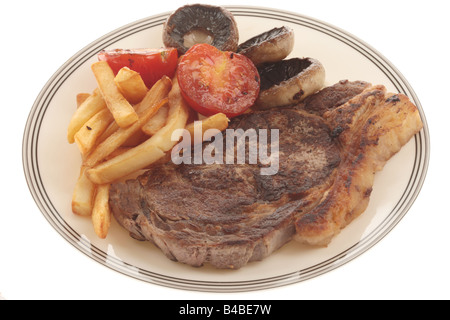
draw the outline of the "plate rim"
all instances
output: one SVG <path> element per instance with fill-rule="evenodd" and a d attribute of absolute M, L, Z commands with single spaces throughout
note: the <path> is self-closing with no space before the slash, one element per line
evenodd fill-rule
<path fill-rule="evenodd" d="M 59 68 L 46 83 L 38 95 L 29 113 L 24 130 L 22 144 L 22 160 L 24 173 L 29 190 L 37 206 L 45 218 L 62 237 L 80 251 L 106 267 L 130 277 L 150 283 L 183 290 L 210 292 L 237 292 L 261 290 L 293 284 L 313 278 L 342 266 L 364 253 L 384 238 L 404 217 L 418 197 L 426 178 L 430 159 L 430 139 L 429 128 L 423 108 L 414 90 L 402 74 L 390 61 L 374 48 L 349 32 L 321 20 L 294 12 L 266 7 L 240 5 L 224 6 L 236 16 L 249 15 L 277 20 L 275 17 L 283 17 L 284 21 L 302 25 L 327 34 L 332 33 L 346 44 L 350 43 L 357 46 L 379 62 L 392 76 L 387 76 L 398 91 L 407 95 L 413 100 L 417 107 L 424 125 L 422 131 L 414 136 L 416 156 L 410 178 L 403 194 L 388 216 L 390 220 L 379 224 L 372 232 L 350 247 L 331 258 L 304 269 L 281 275 L 245 281 L 211 281 L 193 280 L 160 274 L 134 266 L 112 256 L 90 243 L 84 243 L 82 237 L 66 222 L 53 205 L 40 178 L 39 163 L 37 156 L 39 137 L 38 133 L 46 112 L 45 103 L 49 104 L 61 85 L 82 65 L 110 42 L 115 42 L 130 35 L 163 23 L 171 12 L 166 12 L 150 16 L 133 22 L 116 29 L 93 41 L 77 52 Z M 109 263 L 106 262 L 108 256 Z"/>

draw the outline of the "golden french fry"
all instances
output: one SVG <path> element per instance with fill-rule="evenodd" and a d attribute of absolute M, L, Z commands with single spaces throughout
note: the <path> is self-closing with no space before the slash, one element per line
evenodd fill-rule
<path fill-rule="evenodd" d="M 109 191 L 110 187 L 109 183 L 104 185 L 98 185 L 96 193 L 94 203 L 92 210 L 92 221 L 95 232 L 100 239 L 105 239 L 108 233 L 110 227 L 111 219 L 111 213 L 109 205 Z"/>
<path fill-rule="evenodd" d="M 168 76 L 164 76 L 159 80 L 157 81 L 147 93 L 141 102 L 135 106 L 136 110 L 139 114 L 141 113 L 150 106 L 154 104 L 167 97 L 172 88 L 172 81 Z"/>
<path fill-rule="evenodd" d="M 87 97 L 88 99 L 90 95 L 89 93 L 79 93 L 78 95 L 77 93 L 76 100 L 77 108 L 81 106 L 84 101 L 86 101 Z"/>
<path fill-rule="evenodd" d="M 77 106 L 77 110 L 73 115 L 68 127 L 68 140 L 71 144 L 75 142 L 74 136 L 85 124 L 91 118 L 100 111 L 107 108 L 106 103 L 99 89 L 97 87 L 92 94 L 81 93 L 76 96 Z M 130 86 L 125 85 L 122 89 L 123 89 L 123 94 L 129 96 L 134 95 L 133 91 L 134 89 Z M 121 81 L 118 77 L 120 77 L 119 73 L 115 78 L 114 81 L 127 82 L 126 80 Z M 110 126 L 115 130 L 119 127 L 114 121 L 114 126 Z M 99 140 L 101 141 L 105 139 L 104 138 Z"/>
<path fill-rule="evenodd" d="M 86 176 L 86 167 L 81 167 L 80 174 L 75 186 L 72 197 L 72 209 L 73 213 L 83 216 L 87 216 L 91 215 L 95 193 L 96 187 Z"/>
<path fill-rule="evenodd" d="M 137 132 L 141 129 L 141 128 L 157 111 L 160 108 L 168 102 L 168 98 L 166 98 L 161 100 L 161 101 L 146 109 L 143 114 L 139 117 L 138 121 L 126 128 L 120 128 L 110 136 L 106 140 L 101 143 L 89 154 L 85 160 L 84 165 L 90 167 L 95 166 L 109 155 L 115 150 L 121 146 L 131 137 Z"/>
<path fill-rule="evenodd" d="M 113 71 L 106 61 L 100 61 L 92 64 L 91 68 L 96 78 L 99 90 L 100 90 L 108 108 L 111 112 L 117 124 L 123 128 L 127 127 L 134 123 L 138 120 L 138 116 L 132 105 L 128 102 L 119 90 L 114 80 L 115 77 Z"/>
<path fill-rule="evenodd" d="M 205 132 L 210 129 L 217 129 L 221 131 L 225 130 L 228 126 L 229 120 L 226 115 L 222 113 L 219 113 L 212 116 L 202 119 L 204 120 L 194 122 L 186 126 L 186 130 L 188 130 L 190 134 L 192 139 L 192 143 L 194 143 L 194 137 L 195 125 L 197 125 L 201 124 L 201 135 L 202 139 L 201 141 L 211 138 L 212 137 L 204 137 Z"/>
<path fill-rule="evenodd" d="M 138 130 L 138 131 L 126 140 L 122 145 L 124 147 L 134 147 L 138 145 L 143 142 L 149 138 L 150 137 L 141 130 Z M 165 104 L 162 108 L 168 107 L 167 106 L 167 104 Z M 152 119 L 157 113 L 156 111 L 155 115 L 152 116 Z"/>
<path fill-rule="evenodd" d="M 146 169 L 144 169 L 136 171 L 129 175 L 125 176 L 118 180 L 116 181 L 120 182 L 124 182 L 131 179 L 135 179 L 147 171 Z"/>
<path fill-rule="evenodd" d="M 185 128 L 190 112 L 190 108 L 183 98 L 178 83 L 176 75 L 174 76 L 172 88 L 168 95 L 169 99 L 169 110 L 166 125 L 152 136 L 150 140 L 162 150 L 165 152 L 169 151 L 178 141 L 172 141 L 172 133 L 176 130 L 180 128 Z"/>
<path fill-rule="evenodd" d="M 73 115 L 70 121 L 68 128 L 67 138 L 69 143 L 74 143 L 75 141 L 74 136 L 87 121 L 96 114 L 103 109 L 106 108 L 106 104 L 99 90 L 95 89 L 93 93 L 79 106 Z"/>
<path fill-rule="evenodd" d="M 179 139 L 172 139 L 172 134 L 175 130 L 185 128 L 189 113 L 189 108 L 182 97 L 175 75 L 172 88 L 169 94 L 169 103 L 170 107 L 168 120 L 166 125 L 153 136 L 141 144 L 129 150 L 114 158 L 99 164 L 87 171 L 88 178 L 93 182 L 97 184 L 104 184 L 113 182 L 136 171 L 143 169 L 155 162 L 164 157 L 169 150 L 177 143 Z"/>
<path fill-rule="evenodd" d="M 104 162 L 95 167 L 88 170 L 87 174 L 90 180 L 96 183 L 110 183 L 130 174 L 147 166 L 161 158 L 166 154 L 155 145 L 148 143 L 149 139 L 147 141 L 134 148 L 133 148 L 110 160 Z"/>
<path fill-rule="evenodd" d="M 172 156 L 171 151 L 167 151 L 164 156 L 156 161 L 152 163 L 146 167 L 144 168 L 147 169 L 148 169 L 156 165 L 165 164 L 171 161 L 172 160 Z"/>
<path fill-rule="evenodd" d="M 115 78 L 115 82 L 120 91 L 127 100 L 132 104 L 136 104 L 140 102 L 145 96 L 148 90 L 142 78 L 139 73 L 130 69 L 126 67 L 121 68 Z"/>
<path fill-rule="evenodd" d="M 85 123 L 75 135 L 75 141 L 77 144 L 82 155 L 85 155 L 90 152 L 95 145 L 98 138 L 108 127 L 114 120 L 114 119 L 110 111 L 106 108 L 100 111 Z"/>
<path fill-rule="evenodd" d="M 160 109 L 151 120 L 150 120 L 143 126 L 142 131 L 146 134 L 151 136 L 155 134 L 158 131 L 165 126 L 167 120 L 169 109 L 168 105 L 165 107 Z"/>
<path fill-rule="evenodd" d="M 112 122 L 108 127 L 98 139 L 98 143 L 100 143 L 104 141 L 115 132 L 120 128 L 117 124 L 116 122 Z"/>
<path fill-rule="evenodd" d="M 143 112 L 143 110 L 153 105 L 159 101 L 167 96 L 172 87 L 172 83 L 171 79 L 164 75 L 160 80 L 157 81 L 147 93 L 143 100 L 135 106 L 135 110 L 139 113 Z M 99 139 L 100 143 L 105 140 L 116 131 L 117 131 L 119 127 L 116 123 L 112 123 Z M 151 118 L 156 117 L 160 111 L 159 110 L 168 109 L 168 107 L 164 106 L 158 110 L 159 111 Z"/>
<path fill-rule="evenodd" d="M 121 146 L 115 150 L 109 155 L 103 160 L 109 160 L 127 151 L 131 149 L 132 147 Z"/>
<path fill-rule="evenodd" d="M 171 152 L 169 151 L 170 152 L 166 152 L 164 156 L 146 167 L 140 170 L 136 171 L 137 172 L 143 172 L 155 165 L 161 164 L 165 164 L 171 161 Z M 132 149 L 134 147 L 120 147 L 120 148 L 116 150 L 109 156 L 104 160 L 109 160 L 127 151 Z M 135 172 L 131 174 L 116 181 L 125 181 L 127 178 L 135 175 Z"/>

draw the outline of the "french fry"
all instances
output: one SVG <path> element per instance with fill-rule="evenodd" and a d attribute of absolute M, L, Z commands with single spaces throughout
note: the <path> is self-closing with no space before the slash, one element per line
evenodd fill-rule
<path fill-rule="evenodd" d="M 84 101 L 86 101 L 87 97 L 88 99 L 90 95 L 89 93 L 79 93 L 78 95 L 77 93 L 76 100 L 77 108 L 81 106 Z"/>
<path fill-rule="evenodd" d="M 134 148 L 110 160 L 104 162 L 95 167 L 88 170 L 87 173 L 89 179 L 95 183 L 110 183 L 115 181 L 136 171 L 146 167 L 164 156 L 165 154 L 158 146 L 148 143 L 150 139 Z"/>
<path fill-rule="evenodd" d="M 166 154 L 161 158 L 157 160 L 157 161 L 142 169 L 137 171 L 147 171 L 145 170 L 155 165 L 169 163 L 167 162 L 171 161 L 171 152 L 166 152 Z M 111 154 L 104 160 L 109 160 L 127 151 L 132 149 L 132 147 L 120 147 Z M 125 178 L 122 178 L 117 181 L 121 181 Z M 130 174 L 133 175 L 133 174 L 134 173 Z"/>
<path fill-rule="evenodd" d="M 169 109 L 170 108 L 167 106 L 160 109 L 151 120 L 150 120 L 143 126 L 142 131 L 146 134 L 150 136 L 154 135 L 154 134 L 162 128 L 163 128 L 166 123 L 168 115 Z"/>
<path fill-rule="evenodd" d="M 132 104 L 136 104 L 140 102 L 145 96 L 148 90 L 144 82 L 139 73 L 130 69 L 126 67 L 121 68 L 115 78 L 115 82 L 120 91 L 127 100 Z"/>
<path fill-rule="evenodd" d="M 87 216 L 91 215 L 94 199 L 96 187 L 86 176 L 86 167 L 81 167 L 80 174 L 75 186 L 72 197 L 72 211 L 76 214 L 82 216 Z"/>
<path fill-rule="evenodd" d="M 104 184 L 113 182 L 136 171 L 143 169 L 155 162 L 164 157 L 169 150 L 179 141 L 176 139 L 172 140 L 172 134 L 175 130 L 185 128 L 189 113 L 189 108 L 181 95 L 180 89 L 175 76 L 173 82 L 172 89 L 169 94 L 169 103 L 170 107 L 168 120 L 166 125 L 153 136 L 141 144 L 129 150 L 114 158 L 99 164 L 91 169 L 87 170 L 86 174 L 91 181 L 96 184 Z"/>
<path fill-rule="evenodd" d="M 144 169 L 148 169 L 152 167 L 153 166 L 158 165 L 165 164 L 171 161 L 172 161 L 172 156 L 170 151 L 167 151 L 164 156 L 151 164 Z"/>
<path fill-rule="evenodd" d="M 181 95 L 180 87 L 179 87 L 176 75 L 173 80 L 172 90 L 170 91 L 168 96 L 169 100 L 169 106 L 170 106 L 166 123 L 166 125 L 152 136 L 150 140 L 155 144 L 159 146 L 159 148 L 165 152 L 169 151 L 178 141 L 172 141 L 172 133 L 177 129 L 186 127 L 186 124 L 189 117 L 190 109 L 188 105 Z"/>
<path fill-rule="evenodd" d="M 108 127 L 98 139 L 98 143 L 100 143 L 104 141 L 115 132 L 120 128 L 114 120 Z"/>
<path fill-rule="evenodd" d="M 171 79 L 164 75 L 160 80 L 157 81 L 147 93 L 143 100 L 135 106 L 135 110 L 140 113 L 146 108 L 156 103 L 167 96 L 170 91 L 172 87 L 172 83 Z M 97 141 L 101 142 L 105 140 L 112 134 L 117 131 L 119 127 L 114 121 L 108 128 Z M 168 109 L 168 106 L 164 106 L 158 110 L 158 111 L 152 118 L 156 117 L 162 109 Z"/>
<path fill-rule="evenodd" d="M 114 119 L 110 111 L 106 108 L 100 111 L 85 123 L 75 135 L 75 141 L 77 144 L 82 155 L 85 155 L 91 151 L 95 144 L 98 138 L 108 127 L 114 120 Z"/>
<path fill-rule="evenodd" d="M 101 110 L 107 108 L 106 103 L 99 89 L 97 87 L 92 94 L 84 93 L 80 93 L 76 95 L 77 109 L 73 115 L 68 127 L 68 140 L 71 144 L 75 142 L 74 136 L 86 123 L 91 118 Z M 114 79 L 115 82 L 123 83 L 122 90 L 124 96 L 131 96 L 135 95 L 133 87 L 129 83 L 136 82 L 136 79 L 131 78 L 127 79 L 121 78 L 119 73 Z M 114 131 L 109 131 L 110 133 L 115 131 L 119 126 L 114 122 L 114 126 L 111 126 Z M 102 135 L 100 141 L 104 140 L 104 135 Z"/>
<path fill-rule="evenodd" d="M 106 61 L 100 61 L 92 64 L 91 68 L 97 81 L 98 87 L 105 101 L 108 108 L 111 112 L 115 120 L 119 127 L 125 128 L 136 122 L 138 119 L 138 115 L 132 106 L 125 98 L 119 90 L 114 80 L 114 72 Z"/>
<path fill-rule="evenodd" d="M 216 129 L 220 131 L 221 131 L 225 130 L 228 126 L 229 120 L 226 115 L 222 113 L 219 113 L 212 116 L 205 118 L 201 120 L 202 130 L 201 132 L 202 136 L 202 141 L 210 138 L 212 137 L 204 137 L 205 132 L 210 129 Z M 190 134 L 192 139 L 192 143 L 194 143 L 194 138 L 195 124 L 200 122 L 194 122 L 186 126 L 186 130 L 188 130 Z"/>
<path fill-rule="evenodd" d="M 164 105 L 168 102 L 167 97 L 161 101 L 146 109 L 136 122 L 127 128 L 120 128 L 110 136 L 106 140 L 101 143 L 89 154 L 85 160 L 84 165 L 90 167 L 94 166 L 100 162 L 122 145 L 131 137 L 137 132 L 138 132 L 145 123 Z"/>
<path fill-rule="evenodd" d="M 144 169 L 136 171 L 129 175 L 125 176 L 118 180 L 116 181 L 121 182 L 126 182 L 126 181 L 131 179 L 135 179 L 147 171 L 146 169 Z"/>
<path fill-rule="evenodd" d="M 149 138 L 150 137 L 141 130 L 138 130 L 138 131 L 126 140 L 122 145 L 124 147 L 134 147 L 138 145 L 143 142 Z M 167 104 L 161 107 L 163 108 L 167 107 Z M 157 113 L 157 112 L 151 117 L 152 119 Z"/>
<path fill-rule="evenodd" d="M 95 232 L 100 239 L 105 239 L 108 233 L 110 227 L 111 221 L 111 213 L 109 205 L 109 191 L 110 187 L 109 183 L 104 185 L 98 185 L 96 193 L 94 203 L 92 210 L 92 221 Z"/>
<path fill-rule="evenodd" d="M 87 121 L 101 110 L 106 108 L 106 104 L 99 90 L 95 89 L 91 95 L 79 106 L 73 115 L 71 119 L 68 127 L 67 138 L 69 143 L 74 143 L 75 141 L 74 136 Z"/>
<path fill-rule="evenodd" d="M 109 155 L 105 158 L 105 160 L 109 160 L 127 151 L 131 149 L 131 147 L 129 147 L 121 146 L 115 150 Z"/>

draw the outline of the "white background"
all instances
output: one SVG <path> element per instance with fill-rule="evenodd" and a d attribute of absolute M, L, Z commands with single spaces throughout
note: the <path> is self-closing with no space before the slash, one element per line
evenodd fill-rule
<path fill-rule="evenodd" d="M 450 26 L 446 1 L 385 1 L 320 1 L 208 1 L 212 4 L 263 6 L 292 11 L 324 21 L 350 32 L 375 48 L 396 66 L 413 87 L 425 111 L 431 135 L 431 160 L 426 181 L 418 198 L 406 216 L 381 242 L 359 257 L 347 264 L 326 274 L 304 282 L 275 289 L 245 293 L 221 294 L 192 292 L 166 288 L 142 282 L 117 273 L 93 261 L 66 242 L 47 222 L 35 204 L 28 190 L 22 167 L 22 136 L 27 116 L 39 92 L 56 70 L 74 54 L 97 38 L 128 23 L 156 14 L 173 10 L 188 2 L 180 1 L 127 1 L 105 0 L 47 1 L 4 1 L 0 14 L 1 46 L 0 93 L 1 164 L 0 255 L 0 299 L 229 299 L 450 299 L 450 246 L 449 233 L 450 219 L 448 183 L 450 179 L 448 171 L 449 125 L 449 64 L 448 33 Z"/>

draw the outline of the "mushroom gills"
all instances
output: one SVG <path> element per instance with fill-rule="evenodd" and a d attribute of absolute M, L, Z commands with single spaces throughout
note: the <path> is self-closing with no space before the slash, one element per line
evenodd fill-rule
<path fill-rule="evenodd" d="M 325 70 L 320 61 L 312 58 L 291 58 L 293 59 L 284 60 L 259 66 L 258 71 L 261 79 L 260 88 L 260 93 L 255 105 L 258 109 L 266 109 L 274 107 L 278 107 L 297 104 L 302 101 L 308 96 L 318 91 L 323 87 L 325 80 Z"/>

